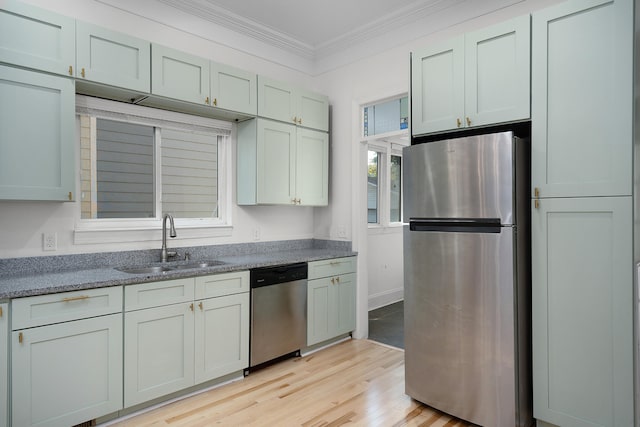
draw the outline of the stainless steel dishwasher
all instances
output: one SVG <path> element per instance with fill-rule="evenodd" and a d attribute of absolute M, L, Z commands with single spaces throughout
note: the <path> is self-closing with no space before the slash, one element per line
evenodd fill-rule
<path fill-rule="evenodd" d="M 306 346 L 307 316 L 307 262 L 285 265 L 252 269 L 250 273 L 251 293 L 250 363 L 250 368 L 254 367 L 277 358 L 294 353 L 299 354 L 300 349 Z"/>

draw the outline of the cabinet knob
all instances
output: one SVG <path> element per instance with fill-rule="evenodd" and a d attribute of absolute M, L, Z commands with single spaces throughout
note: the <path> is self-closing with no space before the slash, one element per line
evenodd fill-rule
<path fill-rule="evenodd" d="M 213 103 L 214 106 L 217 106 L 217 98 L 214 98 Z"/>
<path fill-rule="evenodd" d="M 540 203 L 538 199 L 535 199 L 534 204 L 535 209 L 539 209 L 540 205 Z"/>
<path fill-rule="evenodd" d="M 340 279 L 338 276 L 336 279 L 337 284 L 338 283 L 340 283 Z"/>
<path fill-rule="evenodd" d="M 471 121 L 469 117 L 466 117 L 467 126 L 471 126 Z"/>
<path fill-rule="evenodd" d="M 331 283 L 334 284 L 335 284 L 335 278 L 331 278 Z"/>
<path fill-rule="evenodd" d="M 194 305 L 192 302 L 190 305 L 190 309 L 193 313 L 194 309 Z"/>
<path fill-rule="evenodd" d="M 538 187 L 535 187 L 534 190 L 534 196 L 535 198 L 539 198 L 540 196 L 540 192 Z"/>
<path fill-rule="evenodd" d="M 69 70 L 68 71 L 70 76 L 73 76 L 73 66 L 69 66 Z"/>
<path fill-rule="evenodd" d="M 297 198 L 299 199 L 296 199 L 296 203 L 299 204 L 301 204 L 301 199 Z"/>
<path fill-rule="evenodd" d="M 298 120 L 298 124 L 302 124 L 302 118 L 299 118 Z"/>
<path fill-rule="evenodd" d="M 72 192 L 69 192 L 68 195 L 68 200 L 71 201 L 73 200 L 73 196 Z"/>
<path fill-rule="evenodd" d="M 297 123 L 297 117 L 293 117 L 292 120 L 294 123 Z"/>
<path fill-rule="evenodd" d="M 458 118 L 456 119 L 457 127 L 461 127 L 462 123 L 460 119 L 461 118 Z"/>
<path fill-rule="evenodd" d="M 205 104 L 209 105 L 210 104 L 209 97 L 206 97 L 205 102 Z"/>
<path fill-rule="evenodd" d="M 201 311 L 203 310 L 203 303 L 201 300 L 198 305 Z"/>
<path fill-rule="evenodd" d="M 18 340 L 21 345 L 23 342 L 23 334 L 21 331 L 18 336 Z"/>
<path fill-rule="evenodd" d="M 84 79 L 85 77 L 85 68 L 82 68 L 81 71 L 81 75 Z"/>

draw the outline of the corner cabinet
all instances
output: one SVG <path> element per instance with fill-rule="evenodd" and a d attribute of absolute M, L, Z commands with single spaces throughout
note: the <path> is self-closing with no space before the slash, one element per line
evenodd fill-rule
<path fill-rule="evenodd" d="M 348 333 L 354 330 L 356 325 L 356 256 L 336 259 L 309 262 L 307 302 L 307 345 L 310 346 Z"/>
<path fill-rule="evenodd" d="M 0 10 L 0 27 L 2 31 L 2 37 L 0 37 L 0 62 L 56 74 L 70 76 L 74 76 L 75 54 L 75 19 L 53 13 L 15 0 L 3 1 Z"/>
<path fill-rule="evenodd" d="M 241 205 L 269 204 L 284 205 L 326 206 L 328 202 L 328 161 L 329 157 L 328 134 L 283 123 L 264 119 L 252 119 L 238 124 L 237 202 Z"/>
<path fill-rule="evenodd" d="M 439 45 L 434 45 L 411 54 L 411 79 L 412 135 L 417 135 L 526 119 L 530 117 L 530 17 L 526 15 L 483 29 L 465 34 Z"/>
<path fill-rule="evenodd" d="M 151 57 L 151 47 L 150 42 L 83 22 L 77 20 L 76 31 L 76 42 L 77 50 L 75 75 L 78 79 L 95 82 L 146 93 L 150 93 Z"/>
<path fill-rule="evenodd" d="M 632 159 L 633 155 L 633 76 L 634 0 L 572 0 L 533 13 L 532 24 L 532 325 L 534 414 L 540 426 L 630 426 L 634 424 L 634 320 Z"/>
<path fill-rule="evenodd" d="M 122 409 L 122 287 L 117 287 L 16 299 L 12 301 L 12 335 L 11 340 L 12 426 L 66 426 L 79 424 Z"/>
<path fill-rule="evenodd" d="M 9 320 L 8 322 L 9 311 L 7 303 L 0 303 L 0 427 L 6 427 L 9 421 L 8 416 L 8 404 L 9 386 L 8 377 L 9 333 Z"/>
<path fill-rule="evenodd" d="M 0 199 L 17 200 L 70 201 L 74 199 L 75 183 L 75 94 L 74 82 L 71 78 L 59 77 L 0 65 Z"/>
<path fill-rule="evenodd" d="M 270 79 L 262 76 L 258 76 L 258 116 L 294 124 L 304 127 L 327 132 L 329 128 L 329 109 L 328 98 L 323 95 L 292 86 L 286 83 Z"/>

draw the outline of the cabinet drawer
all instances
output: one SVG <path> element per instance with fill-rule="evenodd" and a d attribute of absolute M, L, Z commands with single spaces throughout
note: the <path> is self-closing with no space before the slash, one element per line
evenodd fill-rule
<path fill-rule="evenodd" d="M 348 257 L 331 259 L 326 260 L 309 262 L 308 265 L 308 278 L 309 280 L 343 274 L 356 272 L 356 256 L 352 257 Z"/>
<path fill-rule="evenodd" d="M 249 291 L 249 271 L 243 271 L 207 276 L 195 277 L 195 299 L 201 299 L 240 293 Z"/>
<path fill-rule="evenodd" d="M 125 311 L 130 311 L 153 307 L 179 303 L 193 301 L 194 297 L 194 278 L 186 278 L 157 282 L 153 282 L 134 285 L 126 286 L 124 290 L 125 300 Z"/>
<path fill-rule="evenodd" d="M 61 293 L 14 299 L 12 303 L 12 329 L 16 330 L 50 324 L 122 312 L 122 286 L 96 289 Z"/>

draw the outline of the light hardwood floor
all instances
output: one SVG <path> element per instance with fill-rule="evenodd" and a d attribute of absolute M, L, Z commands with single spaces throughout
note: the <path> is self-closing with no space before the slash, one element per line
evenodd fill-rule
<path fill-rule="evenodd" d="M 349 340 L 301 358 L 293 358 L 251 373 L 244 379 L 185 399 L 120 422 L 112 425 L 119 426 L 187 426 L 191 427 L 220 425 L 237 426 L 294 426 L 317 427 L 349 425 L 368 426 L 431 426 L 435 427 L 470 426 L 470 424 L 429 408 L 409 398 L 404 392 L 404 354 L 401 350 L 366 340 Z"/>

